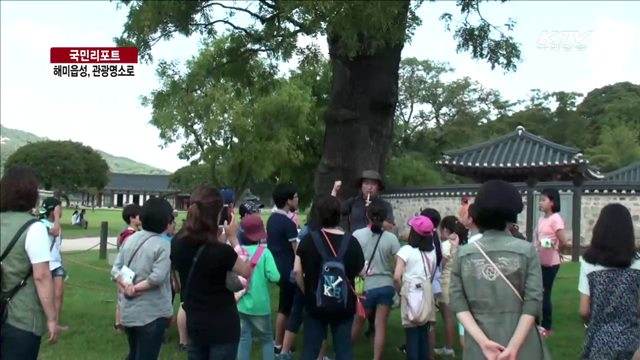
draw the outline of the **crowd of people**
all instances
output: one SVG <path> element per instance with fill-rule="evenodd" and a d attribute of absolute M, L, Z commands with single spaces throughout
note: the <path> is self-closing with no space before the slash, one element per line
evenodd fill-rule
<path fill-rule="evenodd" d="M 263 358 L 289 360 L 299 353 L 302 360 L 354 360 L 354 347 L 364 332 L 372 343 L 374 360 L 382 359 L 387 339 L 392 310 L 399 306 L 400 324 L 405 330 L 405 343 L 394 345 L 411 360 L 454 357 L 457 332 L 464 359 L 550 359 L 544 339 L 554 335 L 552 291 L 567 241 L 558 190 L 542 190 L 539 205 L 544 215 L 539 219 L 534 240 L 527 242 L 517 228 L 517 215 L 523 211 L 522 197 L 515 187 L 503 181 L 489 181 L 482 185 L 472 203 L 465 197 L 459 216 L 442 216 L 435 208 L 423 209 L 408 221 L 408 232 L 398 238 L 392 205 L 379 196 L 385 185 L 379 173 L 368 169 L 358 180 L 358 196 L 340 201 L 341 182 L 337 180 L 331 193 L 316 195 L 304 225 L 297 222 L 298 196 L 295 184 L 279 183 L 273 193 L 274 209 L 265 225 L 260 215 L 262 205 L 250 200 L 239 205 L 240 222 L 236 218 L 234 192 L 203 186 L 192 192 L 185 222 L 176 233 L 176 213 L 166 199 L 151 198 L 142 205 L 126 205 L 121 215 L 126 226 L 118 238 L 119 251 L 111 272 L 118 291 L 114 330 L 125 333 L 129 348 L 127 360 L 157 359 L 174 316 L 174 301 L 179 294 L 177 321 L 180 340 L 177 349 L 187 352 L 188 359 L 250 360 L 255 335 Z M 0 346 L 1 359 L 37 359 L 42 336 L 48 333 L 49 343 L 54 344 L 62 327 L 58 321 L 62 308 L 66 272 L 60 252 L 62 207 L 59 200 L 48 197 L 36 211 L 39 183 L 29 168 L 9 168 L 0 182 L 0 209 L 2 264 L 2 318 Z M 636 252 L 632 217 L 627 208 L 619 204 L 605 205 L 594 228 L 591 243 L 582 258 L 578 288 L 581 302 L 575 308 L 584 319 L 586 330 L 581 359 L 637 359 L 640 355 L 640 258 Z M 272 315 L 270 283 L 277 284 L 277 314 Z M 296 336 L 302 327 L 305 336 L 300 350 L 296 351 Z M 436 339 L 436 326 L 442 326 L 445 339 Z M 329 331 L 333 346 L 327 349 Z"/>

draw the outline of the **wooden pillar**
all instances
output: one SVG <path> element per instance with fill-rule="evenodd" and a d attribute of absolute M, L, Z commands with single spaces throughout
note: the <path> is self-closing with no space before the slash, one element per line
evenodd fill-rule
<path fill-rule="evenodd" d="M 572 207 L 572 262 L 578 262 L 581 255 L 581 232 L 582 206 L 581 202 L 582 198 L 582 187 L 584 180 L 581 176 L 573 180 L 574 185 Z"/>
<path fill-rule="evenodd" d="M 535 191 L 534 187 L 537 182 L 535 178 L 529 178 L 527 182 L 528 187 L 527 190 L 526 218 L 526 235 L 527 241 L 532 242 L 534 241 L 533 226 L 534 222 L 535 208 L 535 199 L 534 195 Z"/>

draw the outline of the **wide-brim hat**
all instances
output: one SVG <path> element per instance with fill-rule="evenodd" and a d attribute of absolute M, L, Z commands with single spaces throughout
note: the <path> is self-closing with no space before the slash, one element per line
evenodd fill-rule
<path fill-rule="evenodd" d="M 365 170 L 362 174 L 358 179 L 356 185 L 359 188 L 361 188 L 362 184 L 365 179 L 374 180 L 378 181 L 379 185 L 379 191 L 383 191 L 385 189 L 385 185 L 383 180 L 381 176 L 377 171 L 373 170 Z"/>

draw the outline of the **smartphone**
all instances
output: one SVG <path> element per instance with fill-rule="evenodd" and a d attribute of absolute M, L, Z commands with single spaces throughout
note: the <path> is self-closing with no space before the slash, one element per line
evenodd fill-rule
<path fill-rule="evenodd" d="M 223 226 L 226 221 L 228 224 L 232 216 L 231 215 L 231 210 L 228 205 L 224 205 L 224 206 L 221 213 L 220 219 L 219 226 Z"/>

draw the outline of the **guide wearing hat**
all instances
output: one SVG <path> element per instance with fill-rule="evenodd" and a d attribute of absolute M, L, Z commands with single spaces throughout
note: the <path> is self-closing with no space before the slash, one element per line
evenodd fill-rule
<path fill-rule="evenodd" d="M 379 193 L 385 189 L 384 181 L 378 172 L 374 170 L 365 170 L 358 179 L 355 185 L 360 189 L 360 194 L 343 202 L 342 207 L 342 216 L 347 218 L 348 222 L 348 231 L 352 232 L 364 228 L 368 225 L 368 220 L 366 214 L 366 209 L 371 200 L 379 196 Z M 388 202 L 382 199 L 387 208 L 387 218 L 384 225 L 386 231 L 391 230 L 395 224 L 392 205 Z M 331 195 L 336 196 L 341 186 L 341 181 L 336 181 Z"/>

